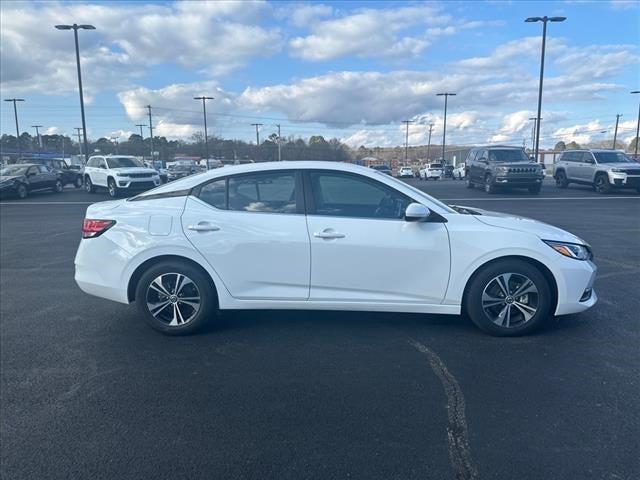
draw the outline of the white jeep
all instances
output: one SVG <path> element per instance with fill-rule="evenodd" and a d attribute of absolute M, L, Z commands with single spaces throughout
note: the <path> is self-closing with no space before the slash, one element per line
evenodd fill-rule
<path fill-rule="evenodd" d="M 120 192 L 125 191 L 137 192 L 146 191 L 161 184 L 159 174 L 155 169 L 144 166 L 136 157 L 119 155 L 100 155 L 90 157 L 84 169 L 84 183 L 87 193 L 94 193 L 98 187 L 107 189 L 110 197 L 116 198 Z"/>

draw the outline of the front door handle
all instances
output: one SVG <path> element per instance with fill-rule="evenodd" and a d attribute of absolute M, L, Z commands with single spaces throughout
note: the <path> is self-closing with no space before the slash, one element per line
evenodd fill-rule
<path fill-rule="evenodd" d="M 332 229 L 324 229 L 323 231 L 313 233 L 314 237 L 324 239 L 333 239 L 344 238 L 345 234 L 336 231 Z"/>
<path fill-rule="evenodd" d="M 187 229 L 194 231 L 200 232 L 219 231 L 220 227 L 211 224 L 207 222 L 199 222 L 198 224 L 194 225 L 189 225 L 188 224 Z"/>

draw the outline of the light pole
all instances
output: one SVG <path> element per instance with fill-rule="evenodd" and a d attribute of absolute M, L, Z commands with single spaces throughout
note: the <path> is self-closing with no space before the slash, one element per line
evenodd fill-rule
<path fill-rule="evenodd" d="M 118 137 L 110 137 L 110 139 L 115 146 L 115 153 L 118 154 Z"/>
<path fill-rule="evenodd" d="M 638 143 L 640 143 L 640 141 L 638 137 L 640 133 L 640 103 L 639 105 L 638 116 L 636 132 L 635 143 L 635 151 L 634 156 L 637 161 L 638 149 Z M 629 93 L 634 94 L 640 94 L 640 90 L 635 90 L 637 91 L 632 91 Z"/>
<path fill-rule="evenodd" d="M 407 164 L 408 158 L 408 145 L 409 125 L 414 122 L 411 120 L 406 120 L 401 122 L 406 125 L 406 127 L 405 146 L 404 157 L 404 166 L 408 165 Z"/>
<path fill-rule="evenodd" d="M 213 100 L 215 97 L 201 96 L 199 97 L 194 97 L 194 100 L 201 100 L 203 105 L 204 127 L 205 147 L 205 151 L 207 170 L 209 169 L 209 161 L 208 138 L 207 127 L 206 104 L 206 100 Z"/>
<path fill-rule="evenodd" d="M 85 117 L 83 93 L 79 50 L 78 35 L 78 29 L 89 30 L 95 30 L 94 25 L 78 25 L 74 23 L 73 25 L 56 25 L 55 28 L 59 30 L 73 30 L 74 32 L 75 45 L 77 68 L 79 89 L 81 112 L 85 157 L 85 165 L 88 160 L 88 148 L 86 124 Z"/>
<path fill-rule="evenodd" d="M 532 150 L 535 150 L 535 136 L 537 120 L 537 117 L 530 117 L 529 120 L 534 122 L 532 128 L 531 138 L 532 144 Z"/>
<path fill-rule="evenodd" d="M 147 105 L 149 122 L 150 138 L 151 159 L 152 165 L 154 161 L 154 155 L 153 134 L 152 113 L 152 109 L 151 105 Z M 162 162 L 163 164 L 163 168 L 165 167 L 164 162 Z"/>
<path fill-rule="evenodd" d="M 619 118 L 624 115 L 620 114 L 617 114 L 616 117 L 616 121 L 614 133 L 613 146 L 612 148 L 615 150 L 616 148 L 617 135 L 619 122 Z"/>
<path fill-rule="evenodd" d="M 26 100 L 18 98 L 13 98 L 11 99 L 5 99 L 6 102 L 13 102 L 14 110 L 15 121 L 16 131 L 16 144 L 18 155 L 18 159 L 20 158 L 21 154 L 20 141 L 20 137 L 18 121 L 16 102 L 23 102 Z"/>
<path fill-rule="evenodd" d="M 427 160 L 428 162 L 430 158 L 430 154 L 431 138 L 434 125 L 435 124 L 431 123 L 429 124 L 428 141 L 428 147 L 427 156 Z"/>
<path fill-rule="evenodd" d="M 445 98 L 444 114 L 443 129 L 443 135 L 442 156 L 442 160 L 443 166 L 446 164 L 445 157 L 446 130 L 447 107 L 448 101 L 448 96 L 456 96 L 456 93 L 438 93 L 437 96 L 444 96 Z"/>
<path fill-rule="evenodd" d="M 544 66 L 546 40 L 547 22 L 563 22 L 567 17 L 549 17 L 545 16 L 543 17 L 529 17 L 525 19 L 525 22 L 530 23 L 539 22 L 543 22 L 542 48 L 539 86 L 537 111 L 536 136 L 534 154 L 536 162 L 538 162 L 540 127 L 543 84 Z"/>
<path fill-rule="evenodd" d="M 41 153 L 42 147 L 41 136 L 40 138 L 39 128 L 41 128 L 44 126 L 40 125 L 33 125 L 30 127 L 35 128 L 36 132 L 37 139 L 38 143 L 38 152 Z"/>
<path fill-rule="evenodd" d="M 137 128 L 138 126 L 140 130 L 141 143 L 141 147 L 142 157 L 144 157 L 144 144 L 143 127 L 145 127 L 148 125 L 144 124 L 136 124 Z"/>

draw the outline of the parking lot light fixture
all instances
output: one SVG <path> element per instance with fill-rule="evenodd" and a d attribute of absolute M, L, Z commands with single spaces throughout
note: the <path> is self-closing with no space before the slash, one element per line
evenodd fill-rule
<path fill-rule="evenodd" d="M 55 25 L 55 28 L 59 30 L 73 30 L 74 34 L 76 57 L 78 80 L 81 111 L 85 160 L 85 165 L 88 159 L 88 145 L 84 106 L 83 92 L 80 61 L 78 35 L 78 30 L 95 30 L 94 25 L 84 24 L 79 25 L 75 23 L 71 25 Z"/>
<path fill-rule="evenodd" d="M 437 96 L 444 96 L 445 98 L 444 112 L 443 127 L 443 133 L 442 156 L 443 168 L 445 164 L 445 155 L 446 133 L 446 122 L 447 114 L 448 96 L 455 96 L 458 94 L 454 93 L 444 92 L 446 93 L 437 93 Z"/>
<path fill-rule="evenodd" d="M 21 156 L 20 139 L 17 111 L 16 103 L 19 102 L 23 102 L 26 100 L 19 98 L 13 98 L 11 99 L 6 99 L 3 101 L 9 102 L 13 102 L 14 110 L 15 121 L 16 131 L 16 144 L 18 156 L 18 158 Z"/>
<path fill-rule="evenodd" d="M 544 63 L 545 55 L 547 22 L 562 22 L 566 20 L 566 17 L 549 17 L 545 16 L 543 17 L 529 17 L 524 20 L 527 23 L 543 22 L 542 45 L 541 60 L 538 99 L 536 129 L 534 155 L 536 162 L 538 162 L 539 143 L 541 119 L 542 92 L 543 88 Z"/>
<path fill-rule="evenodd" d="M 638 117 L 636 130 L 635 143 L 635 150 L 634 155 L 637 161 L 638 151 L 638 143 L 640 143 L 640 139 L 638 138 L 640 133 L 640 104 L 639 102 Z M 630 91 L 631 94 L 640 94 L 640 90 Z"/>

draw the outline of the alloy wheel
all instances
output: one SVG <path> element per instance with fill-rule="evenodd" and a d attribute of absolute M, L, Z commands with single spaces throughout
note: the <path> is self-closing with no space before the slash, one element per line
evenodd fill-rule
<path fill-rule="evenodd" d="M 196 284 L 186 275 L 178 273 L 166 273 L 155 278 L 149 285 L 147 289 L 146 300 L 148 310 L 157 320 L 169 326 L 182 326 L 194 319 L 201 307 L 202 299 Z"/>
<path fill-rule="evenodd" d="M 532 280 L 523 274 L 515 273 L 502 273 L 489 281 L 482 292 L 482 308 L 486 316 L 496 325 L 508 328 L 520 327 L 530 321 L 538 311 L 539 299 L 538 289 Z"/>

